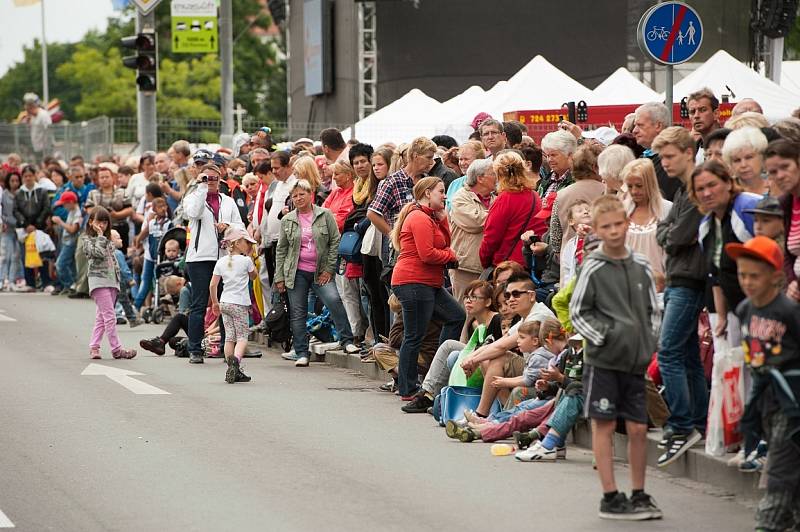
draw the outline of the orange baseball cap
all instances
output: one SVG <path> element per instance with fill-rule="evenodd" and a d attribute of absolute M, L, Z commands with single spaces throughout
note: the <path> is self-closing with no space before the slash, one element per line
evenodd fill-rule
<path fill-rule="evenodd" d="M 725 251 L 734 261 L 741 257 L 749 257 L 766 262 L 777 270 L 781 270 L 783 266 L 783 252 L 780 246 L 773 240 L 764 236 L 756 236 L 743 244 L 739 243 L 730 243 L 725 245 Z"/>

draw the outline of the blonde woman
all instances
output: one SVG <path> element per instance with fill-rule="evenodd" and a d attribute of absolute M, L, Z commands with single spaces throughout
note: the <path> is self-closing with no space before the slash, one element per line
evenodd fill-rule
<path fill-rule="evenodd" d="M 457 267 L 455 252 L 450 248 L 451 237 L 445 209 L 445 195 L 444 184 L 439 177 L 423 177 L 413 187 L 413 201 L 404 206 L 399 215 L 391 235 L 393 247 L 400 253 L 393 271 L 391 283 L 393 292 L 401 302 L 403 312 L 404 336 L 399 355 L 398 378 L 398 388 L 403 400 L 411 400 L 419 390 L 417 356 L 430 320 L 435 319 L 444 322 L 438 343 L 459 338 L 465 318 L 464 308 L 443 288 L 443 277 L 447 266 Z"/>
<path fill-rule="evenodd" d="M 657 242 L 656 232 L 658 223 L 666 218 L 672 206 L 671 202 L 663 198 L 659 189 L 654 165 L 650 159 L 637 159 L 625 165 L 620 175 L 627 190 L 623 201 L 630 220 L 626 241 L 627 245 L 637 252 L 647 257 L 655 277 L 663 281 L 664 276 L 666 255 L 663 249 Z"/>

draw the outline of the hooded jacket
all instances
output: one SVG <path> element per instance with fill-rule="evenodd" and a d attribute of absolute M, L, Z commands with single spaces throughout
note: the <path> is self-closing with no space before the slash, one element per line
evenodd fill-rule
<path fill-rule="evenodd" d="M 220 199 L 219 216 L 215 219 L 213 212 L 207 203 L 208 184 L 200 183 L 190 192 L 185 195 L 182 201 L 184 214 L 189 221 L 188 227 L 190 240 L 187 247 L 186 262 L 216 261 L 220 256 L 220 249 L 215 222 L 221 222 L 240 229 L 245 229 L 234 200 L 223 194 L 218 195 Z"/>
<path fill-rule="evenodd" d="M 15 198 L 14 214 L 17 221 L 17 227 L 23 228 L 32 225 L 38 229 L 43 230 L 46 228 L 46 223 L 47 219 L 50 214 L 50 204 L 47 192 L 43 189 L 28 189 L 23 185 L 17 192 Z"/>
<path fill-rule="evenodd" d="M 625 259 L 613 259 L 604 254 L 602 246 L 586 258 L 579 272 L 575 289 L 569 306 L 573 328 L 585 338 L 585 362 L 600 368 L 644 375 L 657 345 L 657 333 L 660 321 L 655 287 L 649 263 L 643 255 L 631 252 Z"/>

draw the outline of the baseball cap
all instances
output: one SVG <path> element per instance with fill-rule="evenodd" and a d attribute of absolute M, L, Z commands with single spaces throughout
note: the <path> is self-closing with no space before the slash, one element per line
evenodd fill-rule
<path fill-rule="evenodd" d="M 299 138 L 293 142 L 295 145 L 300 144 L 305 144 L 312 145 L 315 143 L 311 139 L 303 137 L 304 138 Z"/>
<path fill-rule="evenodd" d="M 605 146 L 610 146 L 619 134 L 619 133 L 616 129 L 606 126 L 602 126 L 593 130 L 584 131 L 582 135 L 585 138 L 594 139 L 600 142 Z"/>
<path fill-rule="evenodd" d="M 777 198 L 769 196 L 762 199 L 758 202 L 754 208 L 744 210 L 743 212 L 751 214 L 760 214 L 784 217 L 784 212 Z"/>
<path fill-rule="evenodd" d="M 55 206 L 61 206 L 67 203 L 78 203 L 78 197 L 74 192 L 70 191 L 65 191 L 55 203 Z"/>
<path fill-rule="evenodd" d="M 725 245 L 725 251 L 734 261 L 741 257 L 748 257 L 757 259 L 767 263 L 777 270 L 781 270 L 783 266 L 783 252 L 779 245 L 773 240 L 764 236 L 756 236 L 743 244 L 739 243 L 730 243 Z"/>
<path fill-rule="evenodd" d="M 242 238 L 246 240 L 251 243 L 257 243 L 245 230 L 235 227 L 229 227 L 226 231 L 225 235 L 224 240 L 229 242 L 233 242 L 237 241 Z"/>
<path fill-rule="evenodd" d="M 552 213 L 553 206 L 557 196 L 558 195 L 554 192 L 546 196 L 542 207 L 534 216 L 535 219 L 546 219 L 550 217 Z"/>

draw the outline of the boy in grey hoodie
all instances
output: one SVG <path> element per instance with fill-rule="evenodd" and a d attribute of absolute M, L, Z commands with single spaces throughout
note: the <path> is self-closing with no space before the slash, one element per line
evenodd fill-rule
<path fill-rule="evenodd" d="M 604 494 L 600 507 L 599 517 L 607 519 L 626 520 L 658 519 L 663 516 L 651 497 L 644 492 L 647 424 L 645 372 L 656 346 L 656 332 L 658 328 L 658 308 L 652 272 L 646 258 L 629 250 L 625 244 L 629 222 L 623 203 L 614 196 L 602 196 L 592 203 L 592 223 L 595 234 L 602 240 L 602 245 L 584 261 L 569 308 L 573 326 L 585 339 L 584 358 L 586 366 L 583 381 L 585 389 L 585 414 L 592 420 L 593 449 Z M 617 421 L 620 417 L 625 419 L 633 490 L 630 500 L 617 490 L 613 472 L 612 441 Z"/>

